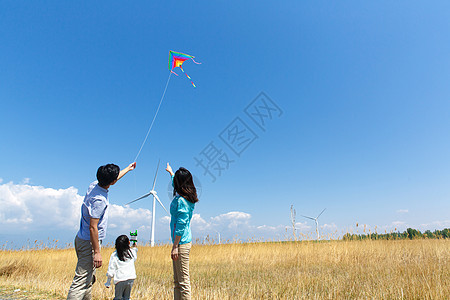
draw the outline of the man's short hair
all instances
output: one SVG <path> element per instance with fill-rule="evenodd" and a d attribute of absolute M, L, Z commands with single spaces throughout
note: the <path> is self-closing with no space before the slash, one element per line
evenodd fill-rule
<path fill-rule="evenodd" d="M 98 184 L 103 187 L 107 186 L 113 183 L 118 178 L 120 170 L 119 166 L 118 166 L 114 164 L 109 164 L 101 166 L 100 166 L 97 171 L 97 179 L 99 183 Z"/>

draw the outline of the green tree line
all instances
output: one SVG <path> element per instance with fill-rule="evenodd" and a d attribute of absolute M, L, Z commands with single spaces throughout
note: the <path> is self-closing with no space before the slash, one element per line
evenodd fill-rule
<path fill-rule="evenodd" d="M 450 238 L 450 229 L 446 228 L 442 230 L 436 230 L 432 233 L 429 229 L 423 233 L 416 229 L 411 228 L 407 228 L 404 232 L 394 232 L 382 234 L 378 233 L 359 234 L 355 234 L 347 233 L 341 238 L 344 240 L 364 240 L 368 239 L 377 240 L 387 240 L 416 239 L 422 239 L 426 238 L 431 239 L 445 239 Z"/>

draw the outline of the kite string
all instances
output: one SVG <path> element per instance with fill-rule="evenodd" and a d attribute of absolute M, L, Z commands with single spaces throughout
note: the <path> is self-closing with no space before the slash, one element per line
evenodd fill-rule
<path fill-rule="evenodd" d="M 145 144 L 151 130 L 158 113 L 165 95 L 169 82 L 172 73 L 169 73 L 169 76 L 163 93 L 161 98 L 157 109 L 152 121 L 145 138 L 134 160 L 134 162 L 136 162 Z"/>

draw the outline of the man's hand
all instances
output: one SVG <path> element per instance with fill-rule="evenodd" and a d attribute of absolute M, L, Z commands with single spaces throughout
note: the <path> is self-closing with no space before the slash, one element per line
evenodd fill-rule
<path fill-rule="evenodd" d="M 174 174 L 172 168 L 168 162 L 167 164 L 166 171 L 169 172 L 169 173 L 172 177 Z"/>
<path fill-rule="evenodd" d="M 117 182 L 120 179 L 127 173 L 132 170 L 134 170 L 136 166 L 136 162 L 134 162 L 132 163 L 125 168 L 119 172 L 118 178 L 116 180 L 113 184 Z"/>
<path fill-rule="evenodd" d="M 135 169 L 136 165 L 136 162 L 135 162 L 131 164 L 127 167 L 130 171 Z"/>
<path fill-rule="evenodd" d="M 96 268 L 100 268 L 102 265 L 102 257 L 100 252 L 96 253 L 94 253 L 94 259 L 93 257 L 94 263 L 94 267 Z"/>
<path fill-rule="evenodd" d="M 172 260 L 176 261 L 177 260 L 179 255 L 178 254 L 178 247 L 173 247 L 171 252 L 171 256 Z"/>
<path fill-rule="evenodd" d="M 92 249 L 94 253 L 93 259 L 93 263 L 95 268 L 98 268 L 102 266 L 102 258 L 100 250 L 100 243 L 98 237 L 98 227 L 99 219 L 93 218 L 90 219 L 90 224 L 89 228 L 90 232 L 90 238 Z"/>

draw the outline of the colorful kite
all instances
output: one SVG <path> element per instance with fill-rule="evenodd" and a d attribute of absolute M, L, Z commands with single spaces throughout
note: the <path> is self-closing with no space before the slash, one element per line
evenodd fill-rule
<path fill-rule="evenodd" d="M 158 106 L 152 121 L 146 135 L 144 140 L 138 152 L 134 161 L 136 161 L 140 154 L 146 142 L 150 132 L 152 128 L 159 111 L 162 103 L 172 74 L 178 75 L 172 70 L 178 66 L 181 70 L 187 77 L 191 82 L 194 87 L 196 87 L 189 75 L 184 72 L 182 65 L 185 61 L 190 59 L 197 64 L 201 64 L 194 60 L 194 56 L 170 50 L 169 53 L 169 68 L 170 72 L 167 81 L 162 95 Z"/>
<path fill-rule="evenodd" d="M 187 60 L 191 59 L 194 63 L 199 64 L 194 60 L 194 56 L 170 50 L 169 55 L 169 70 L 174 74 L 178 76 L 179 75 L 172 71 L 174 68 L 179 67 L 181 70 L 187 77 L 191 82 L 194 87 L 196 87 L 192 80 L 187 73 L 185 73 L 182 67 L 182 64 Z"/>

